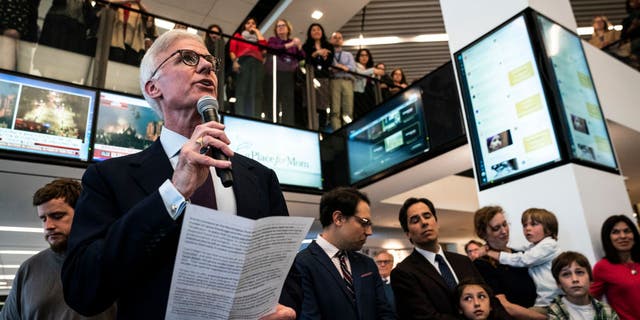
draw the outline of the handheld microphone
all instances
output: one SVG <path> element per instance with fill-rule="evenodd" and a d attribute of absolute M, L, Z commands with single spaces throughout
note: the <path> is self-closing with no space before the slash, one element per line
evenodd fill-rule
<path fill-rule="evenodd" d="M 197 103 L 197 108 L 200 115 L 201 115 L 204 122 L 214 121 L 219 122 L 218 110 L 219 106 L 216 99 L 210 96 L 202 96 Z M 228 188 L 233 185 L 233 176 L 230 168 L 216 168 L 216 172 L 224 187 Z M 216 160 L 223 160 L 228 161 L 229 159 L 222 151 L 217 148 L 210 148 L 211 152 L 209 155 Z"/>

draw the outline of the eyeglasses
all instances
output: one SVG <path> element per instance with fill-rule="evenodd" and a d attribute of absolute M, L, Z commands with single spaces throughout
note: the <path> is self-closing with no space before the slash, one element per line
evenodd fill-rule
<path fill-rule="evenodd" d="M 353 217 L 360 223 L 363 228 L 373 227 L 372 226 L 373 224 L 371 220 L 366 218 L 362 218 L 358 216 L 354 215 Z"/>
<path fill-rule="evenodd" d="M 390 264 L 394 261 L 390 260 L 376 260 L 375 263 L 379 265 Z"/>
<path fill-rule="evenodd" d="M 287 27 L 287 25 L 285 24 L 277 24 L 276 27 Z"/>
<path fill-rule="evenodd" d="M 153 78 L 160 68 L 170 59 L 177 54 L 179 54 L 181 60 L 185 65 L 192 66 L 197 66 L 199 62 L 201 57 L 206 61 L 212 64 L 212 70 L 215 74 L 217 72 L 220 64 L 220 60 L 212 55 L 203 55 L 196 52 L 192 50 L 186 49 L 179 49 L 163 60 L 153 72 L 150 78 Z"/>

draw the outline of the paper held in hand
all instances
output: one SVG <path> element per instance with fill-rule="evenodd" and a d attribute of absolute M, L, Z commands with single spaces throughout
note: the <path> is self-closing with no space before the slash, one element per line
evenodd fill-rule
<path fill-rule="evenodd" d="M 302 241 L 310 228 L 314 218 L 274 216 L 253 220 L 190 204 L 186 209 L 175 262 L 165 320 L 202 319 L 257 319 L 274 311 L 278 301 L 284 282 Z"/>

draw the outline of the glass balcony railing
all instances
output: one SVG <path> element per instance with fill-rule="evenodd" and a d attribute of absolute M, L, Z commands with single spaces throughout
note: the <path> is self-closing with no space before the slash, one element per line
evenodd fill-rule
<path fill-rule="evenodd" d="M 338 99 L 332 95 L 331 85 L 338 85 L 334 70 L 320 74 L 305 63 L 301 50 L 283 49 L 274 31 L 265 32 L 265 42 L 258 43 L 190 25 L 187 30 L 203 37 L 208 48 L 223 64 L 218 73 L 219 87 L 218 97 L 222 111 L 286 125 L 330 132 L 353 120 L 379 104 L 383 97 L 380 88 L 390 84 L 384 84 L 374 77 L 361 75 L 357 72 L 345 72 L 354 88 L 359 88 L 351 95 Z M 185 26 L 186 24 L 147 12 L 135 2 L 131 2 L 126 6 L 98 0 L 75 12 L 70 8 L 50 7 L 44 19 L 39 20 L 40 37 L 35 43 L 15 36 L 0 36 L 0 68 L 101 89 L 107 89 L 141 96 L 139 81 L 139 63 L 145 51 L 157 36 L 172 28 Z M 239 66 L 235 66 L 230 57 L 230 47 L 251 44 L 257 48 L 258 55 L 236 57 Z M 340 114 L 332 106 L 346 103 L 354 111 Z M 370 69 L 360 71 L 371 75 Z"/>

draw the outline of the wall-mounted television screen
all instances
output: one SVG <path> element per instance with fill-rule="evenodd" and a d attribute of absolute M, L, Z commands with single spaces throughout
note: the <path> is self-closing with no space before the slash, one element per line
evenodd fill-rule
<path fill-rule="evenodd" d="M 417 87 L 411 87 L 394 96 L 372 111 L 350 124 L 346 128 L 350 183 L 354 184 L 410 159 L 418 156 L 428 151 L 430 146 L 427 131 L 422 101 L 422 91 Z"/>
<path fill-rule="evenodd" d="M 477 178 L 481 190 L 532 173 L 536 170 L 562 161 L 561 150 L 559 146 L 544 88 L 524 14 L 520 14 L 506 22 L 486 35 L 456 53 L 455 57 L 469 130 L 469 137 L 473 151 Z"/>
<path fill-rule="evenodd" d="M 558 91 L 561 118 L 563 118 L 569 141 L 570 153 L 574 159 L 612 169 L 617 169 L 617 165 L 607 128 L 582 45 L 580 37 L 540 14 L 536 14 L 536 21 L 555 80 L 554 89 Z"/>
<path fill-rule="evenodd" d="M 32 158 L 45 161 L 52 158 L 43 158 L 38 155 L 51 156 L 58 159 L 85 161 L 89 160 L 96 91 L 72 85 L 38 79 L 6 72 L 0 72 L 0 150 L 8 151 L 10 154 L 38 156 Z"/>
<path fill-rule="evenodd" d="M 223 120 L 225 127 L 225 131 L 231 142 L 230 146 L 233 151 L 255 160 L 275 171 L 280 183 L 286 186 L 300 187 L 318 190 L 322 190 L 322 177 L 320 151 L 320 144 L 318 132 L 311 131 L 283 126 L 256 120 L 252 120 L 235 116 L 224 115 Z"/>
<path fill-rule="evenodd" d="M 160 135 L 163 122 L 159 116 L 148 104 L 143 98 L 105 91 L 101 91 L 99 95 L 99 108 L 97 114 L 95 140 L 93 154 L 93 161 L 101 161 L 138 152 L 146 148 L 154 142 Z"/>

